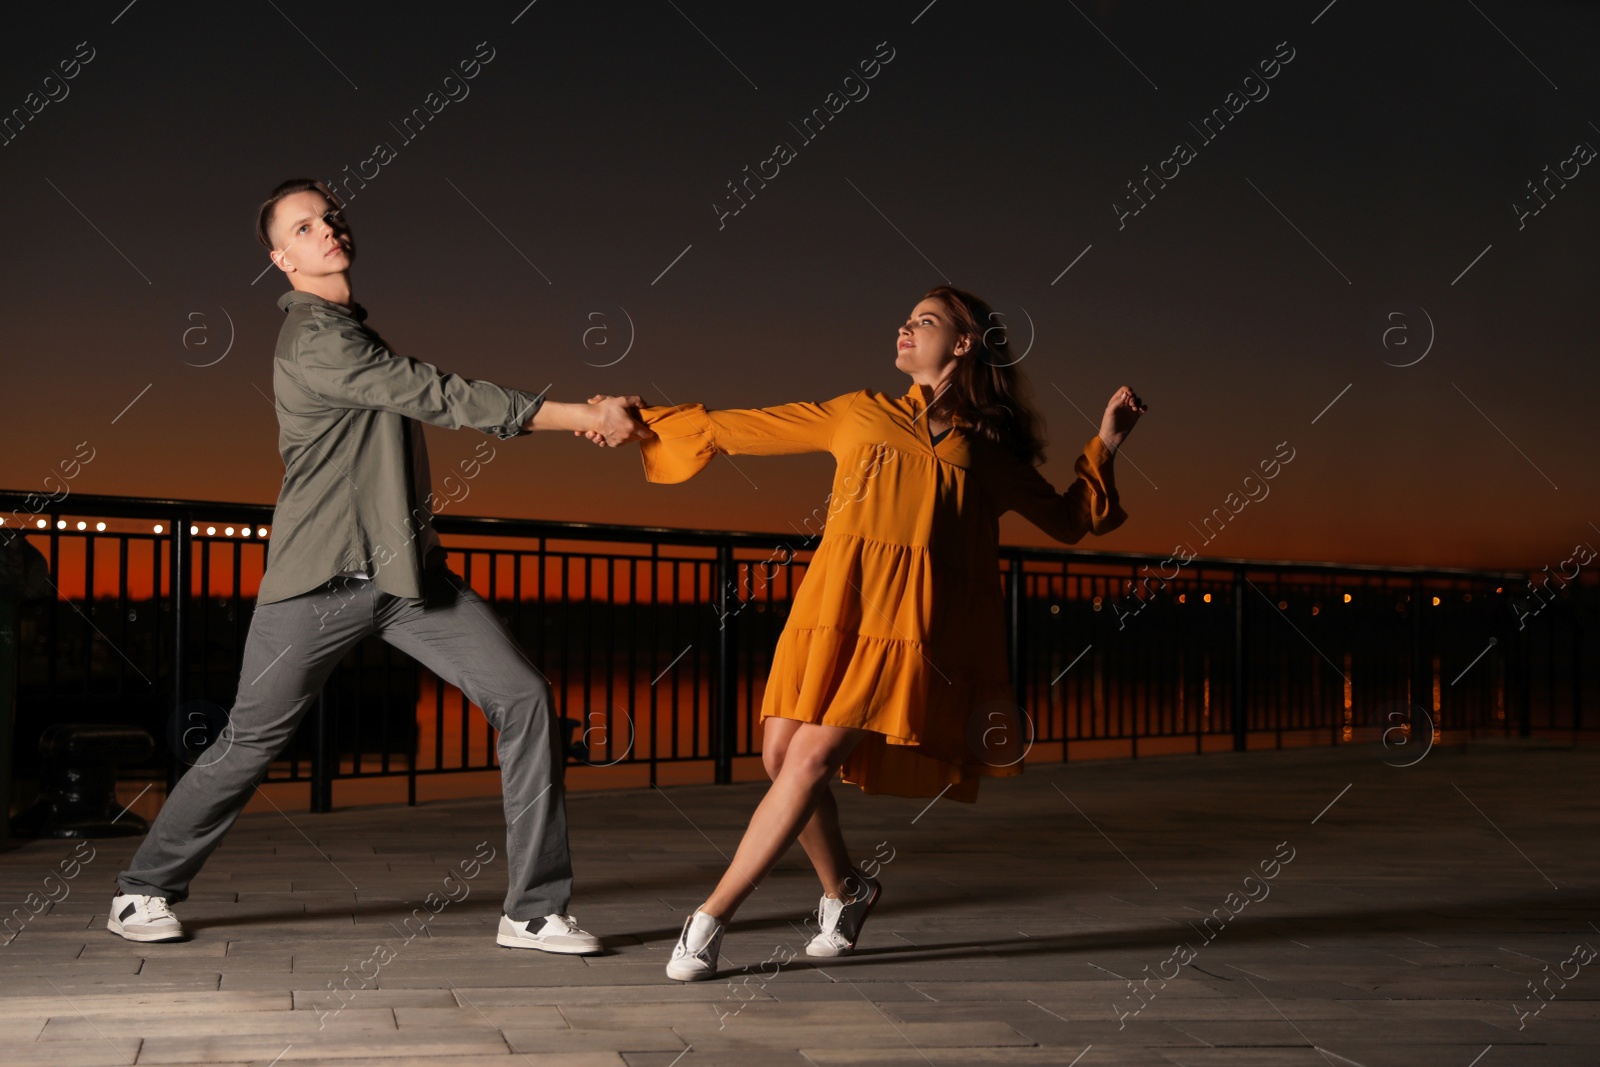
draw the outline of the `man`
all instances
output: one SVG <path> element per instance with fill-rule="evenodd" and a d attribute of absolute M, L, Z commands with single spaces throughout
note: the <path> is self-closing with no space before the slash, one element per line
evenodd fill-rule
<path fill-rule="evenodd" d="M 547 685 L 485 602 L 450 570 L 431 522 L 430 474 L 421 423 L 472 428 L 506 439 L 531 430 L 570 430 L 612 447 L 651 435 L 637 418 L 637 396 L 570 404 L 456 375 L 390 352 L 352 298 L 350 271 L 356 245 L 336 195 L 320 181 L 299 178 L 279 185 L 258 212 L 257 235 L 293 288 L 277 302 L 287 315 L 275 349 L 274 386 L 285 475 L 274 515 L 270 553 L 247 638 L 225 755 L 189 769 L 168 798 L 127 870 L 120 873 L 107 924 L 110 931 L 133 941 L 172 941 L 185 936 L 169 905 L 186 899 L 191 881 L 243 808 L 272 760 L 283 751 L 335 664 L 370 633 L 409 653 L 480 706 L 497 731 L 507 828 L 508 889 L 497 936 L 499 945 L 564 953 L 597 953 L 602 945 L 567 913 L 571 882 L 563 790 L 564 752 Z"/>

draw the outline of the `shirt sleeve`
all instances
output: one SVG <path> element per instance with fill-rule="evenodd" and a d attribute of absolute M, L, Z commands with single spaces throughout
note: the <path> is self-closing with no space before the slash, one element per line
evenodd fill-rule
<path fill-rule="evenodd" d="M 543 403 L 543 396 L 439 371 L 434 365 L 394 354 L 373 335 L 351 321 L 322 318 L 311 321 L 297 348 L 295 362 L 305 386 L 332 406 L 394 412 L 431 424 L 453 429 L 468 427 L 506 439 L 525 432 L 522 427 Z"/>
<path fill-rule="evenodd" d="M 699 403 L 641 407 L 640 417 L 657 435 L 641 442 L 641 453 L 648 482 L 673 483 L 685 481 L 706 467 L 717 453 L 767 455 L 829 451 L 837 425 L 860 395 L 859 391 L 822 402 L 799 402 L 765 408 L 709 410 Z"/>
<path fill-rule="evenodd" d="M 1053 485 L 1034 467 L 1007 457 L 1002 458 L 995 482 L 1001 513 L 1014 510 L 1056 540 L 1069 544 L 1077 543 L 1087 532 L 1102 536 L 1121 526 L 1128 517 L 1120 505 L 1113 477 L 1112 456 L 1097 433 L 1087 444 L 1075 463 L 1076 480 L 1063 493 L 1057 493 Z"/>

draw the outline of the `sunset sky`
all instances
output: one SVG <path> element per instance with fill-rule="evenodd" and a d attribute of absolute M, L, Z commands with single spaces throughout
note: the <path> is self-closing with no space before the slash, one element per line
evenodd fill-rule
<path fill-rule="evenodd" d="M 7 416 L 0 424 L 0 488 L 31 492 L 86 441 L 93 450 L 72 491 L 272 503 L 281 480 L 270 366 L 286 287 L 252 236 L 255 207 L 285 177 L 320 177 L 354 190 L 355 296 L 396 351 L 462 374 L 573 401 L 599 391 L 732 408 L 828 398 L 865 387 L 900 395 L 910 382 L 894 368 L 894 330 L 928 287 L 947 281 L 979 293 L 1004 313 L 1052 442 L 1044 473 L 1062 489 L 1111 392 L 1128 383 L 1150 407 L 1116 464 L 1128 524 L 1083 548 L 1279 559 L 1540 568 L 1600 539 L 1596 263 L 1600 194 L 1600 84 L 1592 54 L 1600 12 L 1578 3 L 1274 4 L 979 4 L 966 0 L 764 6 L 685 0 L 605 5 L 546 0 L 463 5 L 171 4 L 117 0 L 10 14 L 0 49 L 0 181 Z M 636 454 L 545 433 L 502 443 L 454 513 L 789 532 L 825 500 L 832 462 L 824 455 L 719 462 L 685 486 L 647 485 Z M 1192 529 L 1265 460 L 1293 449 L 1277 478 L 1209 544 Z M 428 429 L 435 474 L 474 454 L 480 433 Z M 1043 534 L 1009 516 L 1007 541 L 1045 545 Z"/>

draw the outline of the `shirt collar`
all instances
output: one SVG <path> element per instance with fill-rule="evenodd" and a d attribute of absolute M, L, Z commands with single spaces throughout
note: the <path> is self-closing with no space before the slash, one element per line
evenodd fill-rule
<path fill-rule="evenodd" d="M 323 306 L 334 309 L 338 313 L 352 318 L 359 322 L 364 321 L 367 316 L 367 310 L 358 303 L 353 302 L 347 305 L 337 303 L 308 292 L 292 289 L 281 296 L 277 302 L 279 307 L 287 313 L 292 306 L 298 304 L 309 304 Z"/>

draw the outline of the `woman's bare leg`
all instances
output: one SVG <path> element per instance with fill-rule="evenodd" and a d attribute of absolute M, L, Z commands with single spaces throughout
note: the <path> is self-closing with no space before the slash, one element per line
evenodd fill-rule
<path fill-rule="evenodd" d="M 817 873 L 825 894 L 831 897 L 841 897 L 845 891 L 844 883 L 851 873 L 851 865 L 839 822 L 837 805 L 832 792 L 830 776 L 829 784 L 819 792 L 816 805 L 811 817 L 800 832 L 798 839 Z M 778 716 L 769 716 L 764 721 L 763 760 L 769 777 L 775 781 L 781 771 L 789 742 L 803 722 Z"/>
<path fill-rule="evenodd" d="M 845 888 L 852 869 L 839 821 L 837 804 L 830 787 L 825 783 L 811 818 L 801 832 L 799 840 L 821 881 L 825 895 L 839 899 L 856 890 Z"/>
<path fill-rule="evenodd" d="M 802 722 L 787 743 L 781 770 L 754 813 L 729 868 L 701 910 L 726 923 L 793 842 L 816 811 L 820 795 L 828 790 L 829 782 L 865 731 Z"/>

